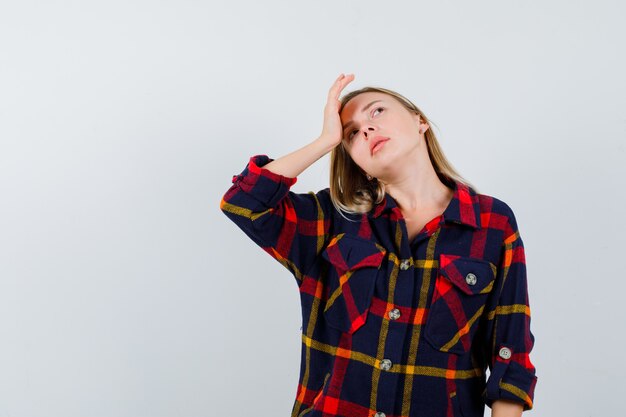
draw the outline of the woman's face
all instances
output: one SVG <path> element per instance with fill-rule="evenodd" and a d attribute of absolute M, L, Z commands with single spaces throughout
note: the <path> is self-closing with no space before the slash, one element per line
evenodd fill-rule
<path fill-rule="evenodd" d="M 356 164 L 373 177 L 380 178 L 387 172 L 393 171 L 393 165 L 412 155 L 415 150 L 423 141 L 419 140 L 428 127 L 427 123 L 421 123 L 419 116 L 409 111 L 393 97 L 383 93 L 375 92 L 366 92 L 358 95 L 350 100 L 342 110 L 340 116 L 344 130 L 342 144 Z M 382 137 L 384 141 L 382 144 L 374 146 Z M 419 133 L 420 128 L 424 131 Z"/>

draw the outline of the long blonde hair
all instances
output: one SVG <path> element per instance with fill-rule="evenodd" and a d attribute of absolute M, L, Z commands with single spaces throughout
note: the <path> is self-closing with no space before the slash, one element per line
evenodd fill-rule
<path fill-rule="evenodd" d="M 375 205 L 383 201 L 385 194 L 385 188 L 383 183 L 376 179 L 368 180 L 364 172 L 352 159 L 341 143 L 331 151 L 330 160 L 330 195 L 332 203 L 343 217 L 342 211 L 351 214 L 360 214 L 369 212 Z M 377 92 L 386 94 L 398 100 L 407 110 L 420 116 L 431 127 L 425 131 L 425 138 L 429 157 L 436 173 L 442 182 L 451 186 L 453 180 L 460 181 L 477 191 L 475 187 L 458 173 L 447 159 L 442 150 L 433 131 L 431 122 L 417 106 L 400 94 L 385 88 L 368 86 L 348 93 L 341 98 L 340 113 L 348 101 L 360 94 L 368 92 Z"/>

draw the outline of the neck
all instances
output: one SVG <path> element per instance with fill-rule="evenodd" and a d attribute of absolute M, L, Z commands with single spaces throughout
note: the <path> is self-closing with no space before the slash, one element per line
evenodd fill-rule
<path fill-rule="evenodd" d="M 403 164 L 401 166 L 411 167 L 403 172 L 398 172 L 394 178 L 383 181 L 385 185 L 385 191 L 395 200 L 399 207 L 404 212 L 410 212 L 426 210 L 446 206 L 454 194 L 454 190 L 442 183 L 434 169 L 427 155 L 424 155 L 417 163 Z"/>

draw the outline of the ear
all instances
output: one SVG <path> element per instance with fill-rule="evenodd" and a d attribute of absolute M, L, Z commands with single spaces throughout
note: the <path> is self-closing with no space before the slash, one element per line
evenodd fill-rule
<path fill-rule="evenodd" d="M 429 126 L 427 122 L 426 122 L 421 119 L 420 115 L 417 114 L 413 114 L 413 116 L 414 120 L 418 127 L 418 129 L 422 134 L 426 132 L 427 129 L 428 131 Z"/>

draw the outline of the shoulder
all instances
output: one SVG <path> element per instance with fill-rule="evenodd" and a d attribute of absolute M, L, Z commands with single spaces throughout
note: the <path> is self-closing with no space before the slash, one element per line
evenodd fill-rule
<path fill-rule="evenodd" d="M 336 210 L 333 203 L 330 192 L 330 188 L 326 187 L 317 191 L 312 190 L 307 192 L 299 195 L 307 196 L 305 197 L 314 204 L 318 210 L 321 210 L 320 214 L 324 213 L 323 214 L 326 221 L 332 220 L 333 215 Z"/>
<path fill-rule="evenodd" d="M 315 196 L 318 203 L 324 211 L 325 220 L 330 222 L 333 226 L 333 229 L 337 232 L 341 231 L 345 232 L 358 233 L 360 229 L 362 232 L 369 227 L 369 214 L 365 212 L 361 213 L 354 213 L 344 210 L 335 204 L 332 198 L 330 188 L 327 187 L 316 192 L 310 191 L 309 193 Z"/>
<path fill-rule="evenodd" d="M 333 206 L 332 201 L 330 194 L 330 190 L 328 187 L 317 191 L 309 191 L 308 194 L 315 197 L 316 201 L 323 207 L 330 210 Z"/>
<path fill-rule="evenodd" d="M 481 214 L 489 219 L 489 222 L 498 228 L 503 229 L 506 235 L 514 233 L 517 229 L 517 220 L 513 209 L 509 203 L 498 197 L 488 194 L 476 193 L 472 188 L 472 192 L 477 198 L 481 208 Z"/>

